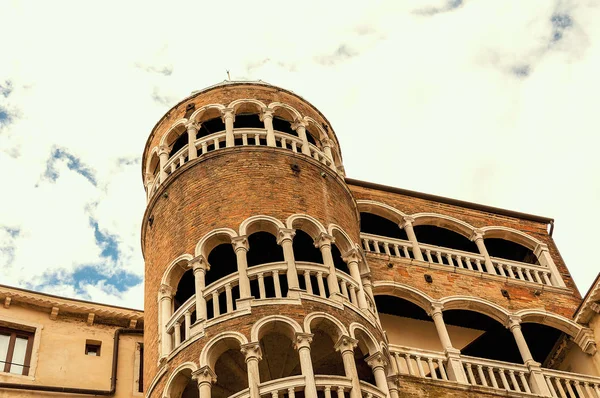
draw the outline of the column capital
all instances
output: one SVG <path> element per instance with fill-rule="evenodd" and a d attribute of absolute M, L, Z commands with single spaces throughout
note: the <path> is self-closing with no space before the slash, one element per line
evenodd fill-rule
<path fill-rule="evenodd" d="M 388 389 L 393 390 L 398 390 L 400 383 L 400 376 L 396 374 L 394 375 L 387 376 L 388 385 Z"/>
<path fill-rule="evenodd" d="M 169 298 L 173 297 L 174 293 L 174 289 L 170 286 L 166 284 L 161 284 L 159 288 L 159 299 L 168 298 Z"/>
<path fill-rule="evenodd" d="M 170 150 L 169 146 L 165 145 L 160 145 L 158 148 L 158 155 L 160 156 L 164 154 L 169 154 Z"/>
<path fill-rule="evenodd" d="M 408 216 L 404 216 L 402 221 L 398 224 L 401 229 L 403 229 L 408 226 L 408 227 L 412 227 L 413 222 L 414 224 L 415 218 L 411 216 L 406 215 Z"/>
<path fill-rule="evenodd" d="M 195 131 L 196 132 L 200 129 L 201 123 L 200 123 L 193 120 L 192 121 L 188 121 L 185 125 L 185 126 L 188 131 L 191 130 Z"/>
<path fill-rule="evenodd" d="M 377 368 L 383 368 L 387 365 L 387 361 L 384 355 L 380 352 L 377 352 L 364 359 L 366 360 L 364 361 L 374 370 Z"/>
<path fill-rule="evenodd" d="M 325 138 L 320 140 L 323 147 L 328 147 L 332 148 L 335 147 L 334 141 L 329 138 Z"/>
<path fill-rule="evenodd" d="M 301 348 L 305 348 L 306 347 L 310 349 L 310 345 L 312 342 L 314 334 L 302 333 L 296 333 L 295 336 L 295 341 L 294 346 L 297 351 Z"/>
<path fill-rule="evenodd" d="M 358 340 L 355 339 L 349 336 L 343 335 L 342 335 L 334 346 L 334 349 L 339 352 L 343 354 L 344 352 L 349 351 L 353 352 L 355 347 L 358 345 Z"/>
<path fill-rule="evenodd" d="M 343 261 L 347 263 L 354 262 L 359 263 L 362 261 L 362 257 L 358 249 L 356 248 L 352 248 L 354 249 L 351 249 L 342 256 Z"/>
<path fill-rule="evenodd" d="M 303 121 L 298 119 L 299 120 L 295 120 L 291 125 L 291 128 L 294 130 L 296 130 L 301 127 L 304 128 L 308 127 L 307 126 L 307 123 Z"/>
<path fill-rule="evenodd" d="M 259 118 L 262 122 L 264 119 L 265 118 L 272 118 L 273 116 L 273 110 L 269 108 L 266 107 L 261 109 L 261 112 L 259 116 Z"/>
<path fill-rule="evenodd" d="M 150 183 L 154 179 L 154 175 L 152 173 L 148 172 L 147 171 L 144 175 L 146 184 Z"/>
<path fill-rule="evenodd" d="M 507 327 L 512 331 L 514 330 L 512 329 L 519 328 L 520 330 L 521 324 L 522 319 L 518 316 L 511 315 L 508 320 Z"/>
<path fill-rule="evenodd" d="M 486 232 L 480 229 L 474 229 L 472 234 L 470 238 L 471 241 L 475 241 L 483 239 Z"/>
<path fill-rule="evenodd" d="M 295 234 L 296 233 L 294 229 L 280 228 L 279 228 L 277 232 L 277 244 L 281 245 L 284 241 L 288 240 L 293 241 Z"/>
<path fill-rule="evenodd" d="M 544 244 L 545 243 L 540 243 L 534 248 L 533 252 L 536 257 L 538 257 L 544 252 L 549 252 L 549 250 L 548 245 Z"/>
<path fill-rule="evenodd" d="M 444 307 L 443 303 L 439 302 L 434 302 L 430 304 L 432 305 L 431 306 L 428 314 L 431 318 L 432 317 L 435 315 L 442 315 Z"/>
<path fill-rule="evenodd" d="M 197 381 L 198 385 L 205 384 L 211 384 L 216 383 L 217 377 L 214 371 L 207 366 L 205 366 L 191 373 L 192 379 Z"/>
<path fill-rule="evenodd" d="M 236 252 L 240 250 L 248 251 L 249 247 L 249 246 L 246 234 L 242 236 L 240 236 L 232 238 L 231 240 L 234 251 Z"/>
<path fill-rule="evenodd" d="M 206 272 L 210 270 L 210 266 L 208 262 L 204 256 L 203 255 L 199 255 L 194 258 L 189 262 L 189 266 L 193 269 L 193 273 L 195 274 L 198 272 Z"/>
<path fill-rule="evenodd" d="M 253 342 L 242 345 L 240 350 L 245 357 L 246 362 L 247 362 L 252 359 L 257 359 L 258 361 L 262 360 L 262 353 L 259 342 Z"/>
<path fill-rule="evenodd" d="M 324 246 L 331 246 L 331 244 L 335 242 L 335 241 L 334 237 L 326 233 L 322 232 L 314 239 L 315 245 L 315 247 L 320 248 Z"/>

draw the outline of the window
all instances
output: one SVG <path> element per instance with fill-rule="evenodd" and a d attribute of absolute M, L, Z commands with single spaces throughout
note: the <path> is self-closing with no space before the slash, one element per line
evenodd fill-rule
<path fill-rule="evenodd" d="M 138 387 L 138 392 L 142 393 L 143 391 L 143 363 L 144 347 L 143 343 L 139 343 L 139 361 L 138 380 L 138 384 L 137 389 Z"/>
<path fill-rule="evenodd" d="M 133 389 L 134 395 L 141 395 L 143 392 L 143 374 L 144 368 L 143 370 L 144 346 L 142 342 L 136 343 L 136 347 L 134 359 L 134 387 Z"/>
<path fill-rule="evenodd" d="M 28 375 L 29 373 L 34 333 L 10 328 L 0 327 L 0 368 L 3 372 L 8 373 L 22 375 Z"/>
<path fill-rule="evenodd" d="M 100 356 L 101 347 L 101 343 L 100 341 L 92 340 L 86 340 L 85 353 L 85 355 L 92 356 Z"/>

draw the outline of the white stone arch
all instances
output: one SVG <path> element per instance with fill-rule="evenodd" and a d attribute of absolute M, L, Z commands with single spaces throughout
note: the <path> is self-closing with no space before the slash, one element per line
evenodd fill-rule
<path fill-rule="evenodd" d="M 204 114 L 211 111 L 212 110 L 216 110 L 218 115 L 221 115 L 223 110 L 225 109 L 225 106 L 221 104 L 209 104 L 203 106 L 199 109 L 195 110 L 189 118 L 190 121 L 198 122 L 202 122 L 206 120 L 204 117 Z"/>
<path fill-rule="evenodd" d="M 175 368 L 167 380 L 164 387 L 162 397 L 165 398 L 179 398 L 184 390 L 188 383 L 192 373 L 198 369 L 197 365 L 192 362 L 184 362 Z"/>
<path fill-rule="evenodd" d="M 195 250 L 195 255 L 198 256 L 202 255 L 208 261 L 208 256 L 212 250 L 217 246 L 224 243 L 231 243 L 231 239 L 238 236 L 236 232 L 232 229 L 228 228 L 220 228 L 209 232 L 203 236 L 197 244 Z"/>
<path fill-rule="evenodd" d="M 151 174 L 154 176 L 153 172 L 157 167 L 158 166 L 160 161 L 158 155 L 158 146 L 155 146 L 148 155 L 147 159 L 146 160 L 146 168 L 145 170 L 147 174 Z M 154 163 L 154 168 L 153 166 Z"/>
<path fill-rule="evenodd" d="M 350 336 L 355 339 L 359 341 L 359 345 L 365 345 L 361 349 L 365 354 L 366 352 L 362 349 L 366 347 L 369 355 L 376 353 L 381 351 L 381 348 L 373 334 L 364 326 L 356 322 L 352 322 L 349 327 Z"/>
<path fill-rule="evenodd" d="M 421 225 L 431 225 L 447 229 L 463 235 L 468 239 L 472 238 L 475 232 L 475 227 L 463 221 L 453 217 L 435 213 L 418 213 L 411 216 L 414 218 L 413 225 L 415 227 Z"/>
<path fill-rule="evenodd" d="M 404 222 L 404 219 L 407 215 L 401 211 L 391 206 L 384 203 L 371 200 L 357 200 L 357 205 L 359 212 L 371 213 L 389 220 L 397 224 L 400 224 Z"/>
<path fill-rule="evenodd" d="M 323 225 L 319 221 L 313 217 L 306 214 L 293 214 L 287 218 L 286 223 L 286 227 L 290 229 L 299 229 L 305 232 L 315 239 L 322 233 L 327 233 L 327 231 Z"/>
<path fill-rule="evenodd" d="M 285 224 L 278 219 L 270 216 L 262 215 L 256 215 L 248 218 L 241 223 L 239 229 L 239 236 L 248 236 L 256 232 L 262 231 L 267 232 L 277 237 L 278 229 L 285 228 Z"/>
<path fill-rule="evenodd" d="M 571 320 L 560 315 L 552 313 L 542 309 L 524 309 L 513 313 L 520 318 L 522 323 L 534 323 L 541 324 L 552 327 L 574 338 L 577 336 L 584 327 Z"/>
<path fill-rule="evenodd" d="M 238 99 L 231 102 L 227 107 L 233 109 L 235 115 L 236 114 L 242 105 L 249 105 L 257 109 L 257 113 L 259 114 L 267 107 L 264 103 L 260 101 L 255 99 L 246 98 L 244 99 Z"/>
<path fill-rule="evenodd" d="M 544 244 L 537 239 L 525 233 L 515 229 L 507 227 L 501 226 L 489 226 L 481 228 L 481 230 L 484 234 L 484 239 L 489 238 L 497 238 L 507 240 L 521 245 L 533 251 L 541 244 Z"/>
<path fill-rule="evenodd" d="M 288 317 L 280 315 L 269 315 L 255 322 L 251 330 L 251 342 L 258 342 L 263 336 L 269 332 L 275 331 L 285 335 L 293 342 L 296 333 L 302 333 L 303 331 L 302 327 L 295 321 Z"/>
<path fill-rule="evenodd" d="M 200 368 L 207 366 L 214 371 L 215 364 L 219 357 L 226 351 L 248 343 L 247 338 L 241 333 L 233 331 L 229 331 L 227 332 L 220 333 L 211 339 L 204 347 L 201 352 L 199 361 L 200 365 Z"/>
<path fill-rule="evenodd" d="M 395 282 L 373 282 L 373 292 L 374 296 L 383 295 L 387 295 L 400 298 L 408 301 L 422 308 L 425 312 L 430 313 L 432 305 L 436 301 L 425 293 L 411 286 Z"/>
<path fill-rule="evenodd" d="M 478 297 L 466 296 L 450 296 L 442 299 L 440 301 L 443 305 L 443 311 L 452 310 L 465 310 L 477 312 L 486 315 L 507 327 L 511 313 L 507 310 L 499 305 L 487 300 Z"/>
<path fill-rule="evenodd" d="M 337 141 L 331 137 L 330 137 L 320 124 L 315 120 L 310 117 L 306 116 L 301 120 L 303 120 L 309 130 L 314 134 L 319 134 L 318 138 L 313 135 L 314 140 L 318 142 L 322 141 L 323 139 L 330 138 L 335 142 Z M 310 127 L 314 127 L 311 130 Z"/>
<path fill-rule="evenodd" d="M 314 312 L 307 315 L 304 320 L 303 328 L 305 333 L 311 334 L 314 329 L 312 326 L 313 322 L 320 320 L 328 320 L 334 325 L 335 329 L 334 331 L 329 331 L 335 333 L 335 336 L 330 335 L 334 343 L 334 345 L 341 336 L 349 336 L 348 330 L 343 324 L 343 323 L 333 316 L 324 312 Z"/>
<path fill-rule="evenodd" d="M 330 235 L 334 237 L 335 243 L 339 248 L 341 253 L 344 254 L 353 249 L 357 248 L 358 245 L 354 243 L 350 237 L 341 227 L 336 224 L 329 224 L 327 231 Z"/>
<path fill-rule="evenodd" d="M 171 262 L 164 273 L 161 280 L 161 284 L 167 285 L 175 289 L 184 273 L 189 269 L 189 261 L 193 259 L 192 255 L 186 253 L 178 257 Z"/>
<path fill-rule="evenodd" d="M 274 112 L 275 113 L 278 109 L 279 108 L 285 109 L 292 117 L 291 123 L 298 120 L 302 120 L 302 115 L 293 107 L 287 104 L 279 102 L 273 102 L 268 105 L 268 108 Z"/>
<path fill-rule="evenodd" d="M 188 119 L 182 118 L 175 121 L 171 126 L 163 135 L 161 138 L 159 146 L 166 146 L 170 147 L 177 139 L 180 135 L 185 134 L 187 130 L 185 126 L 188 122 Z"/>

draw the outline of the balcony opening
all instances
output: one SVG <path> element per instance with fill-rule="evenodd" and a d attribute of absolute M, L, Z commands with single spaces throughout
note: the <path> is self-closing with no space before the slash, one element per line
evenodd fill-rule
<path fill-rule="evenodd" d="M 316 136 L 310 131 L 308 127 L 304 130 L 306 130 L 307 141 L 311 144 L 317 146 L 317 140 L 313 137 L 318 137 L 318 135 Z"/>
<path fill-rule="evenodd" d="M 197 381 L 193 380 L 191 374 L 191 369 L 184 369 L 178 374 L 174 378 L 170 385 L 168 394 L 172 397 L 191 398 L 199 398 L 199 390 Z"/>
<path fill-rule="evenodd" d="M 339 336 L 334 332 L 338 328 L 330 321 L 324 319 L 314 328 L 310 331 L 314 334 L 311 346 L 311 358 L 315 375 L 326 375 L 345 376 L 345 371 L 342 359 L 341 353 L 335 350 L 334 346 Z"/>
<path fill-rule="evenodd" d="M 277 131 L 289 134 L 297 137 L 298 135 L 296 131 L 292 129 L 291 124 L 292 123 L 288 121 L 283 118 L 275 116 L 273 119 L 273 127 L 275 131 Z"/>
<path fill-rule="evenodd" d="M 216 376 L 216 383 L 212 385 L 211 394 L 211 398 L 226 398 L 238 392 L 248 388 L 248 377 L 246 364 L 244 356 L 240 350 L 238 342 L 238 347 L 234 347 L 225 351 L 220 355 L 215 364 L 214 369 Z M 198 391 L 198 387 L 196 382 L 196 391 Z"/>
<path fill-rule="evenodd" d="M 189 141 L 188 133 L 184 131 L 175 141 L 172 146 L 169 154 L 169 158 L 171 157 L 187 145 Z"/>
<path fill-rule="evenodd" d="M 219 132 L 225 131 L 225 124 L 220 116 L 216 117 L 201 122 L 201 127 L 197 133 L 196 138 L 200 138 Z"/>
<path fill-rule="evenodd" d="M 195 294 L 195 280 L 192 269 L 185 272 L 179 281 L 173 302 L 174 304 L 174 312 L 182 305 L 191 297 Z"/>
<path fill-rule="evenodd" d="M 400 228 L 398 224 L 383 217 L 371 213 L 361 212 L 360 215 L 360 232 L 397 239 L 408 240 L 405 230 Z"/>
<path fill-rule="evenodd" d="M 358 341 L 358 345 L 354 350 L 354 358 L 359 380 L 366 382 L 374 386 L 376 385 L 375 378 L 372 369 L 368 364 L 366 360 L 370 355 L 378 351 L 377 344 L 371 340 L 369 336 L 360 329 L 355 329 L 355 336 Z"/>
<path fill-rule="evenodd" d="M 299 229 L 296 229 L 296 233 L 293 239 L 293 245 L 294 259 L 297 261 L 303 261 L 321 264 L 323 264 L 323 260 L 321 252 L 314 244 L 314 239 L 307 233 Z"/>
<path fill-rule="evenodd" d="M 530 351 L 535 361 L 543 364 L 547 362 L 556 344 L 564 335 L 561 331 L 552 327 L 541 324 L 533 323 L 521 323 L 521 329 Z"/>
<path fill-rule="evenodd" d="M 497 238 L 487 238 L 483 240 L 490 256 L 526 263 L 539 265 L 539 262 L 533 251 L 526 247 L 514 242 L 508 240 Z"/>
<path fill-rule="evenodd" d="M 260 115 L 253 113 L 245 113 L 241 114 L 236 114 L 234 122 L 234 128 L 252 128 L 265 129 L 264 122 L 260 120 Z"/>
<path fill-rule="evenodd" d="M 350 275 L 350 272 L 348 267 L 345 261 L 343 260 L 342 255 L 340 251 L 335 243 L 331 243 L 331 252 L 335 268 L 345 273 L 345 274 Z"/>
<path fill-rule="evenodd" d="M 209 254 L 207 259 L 211 269 L 206 273 L 205 280 L 205 285 L 208 286 L 213 283 L 218 281 L 227 276 L 237 272 L 237 259 L 231 243 L 223 243 L 213 248 Z M 227 308 L 227 297 L 224 291 L 218 295 L 219 307 L 223 313 L 225 308 Z M 239 286 L 235 283 L 232 283 L 232 298 L 233 302 L 240 298 Z M 214 315 L 212 306 L 207 306 L 207 315 L 210 320 Z"/>
<path fill-rule="evenodd" d="M 441 227 L 430 225 L 419 225 L 414 227 L 415 234 L 419 243 L 427 244 L 474 253 L 480 253 L 475 243 L 466 237 L 454 231 Z"/>
<path fill-rule="evenodd" d="M 260 381 L 262 383 L 273 380 L 300 375 L 301 370 L 298 353 L 294 348 L 293 341 L 285 334 L 276 331 L 264 335 L 260 340 L 260 345 L 262 352 L 263 359 L 259 363 Z"/>
<path fill-rule="evenodd" d="M 450 335 L 454 347 L 461 349 L 462 355 L 521 364 L 523 361 L 518 349 L 515 339 L 512 332 L 499 322 L 488 316 L 481 313 L 467 310 L 445 310 L 443 314 L 444 320 L 447 325 L 474 330 L 477 332 L 469 335 L 465 334 L 457 338 L 463 338 L 462 341 Z"/>
<path fill-rule="evenodd" d="M 279 262 L 280 263 L 284 262 L 283 250 L 281 246 L 277 244 L 276 237 L 268 232 L 261 231 L 251 234 L 248 238 L 249 250 L 247 254 L 247 263 L 249 268 L 249 272 L 252 272 L 251 268 L 260 265 Z M 272 271 L 266 271 L 262 273 L 251 276 L 250 284 L 252 295 L 256 298 L 269 298 L 276 297 L 276 287 L 274 278 L 277 277 L 283 298 L 287 295 L 288 286 L 285 271 L 280 270 L 276 277 Z M 260 281 L 262 277 L 264 284 L 264 293 Z"/>

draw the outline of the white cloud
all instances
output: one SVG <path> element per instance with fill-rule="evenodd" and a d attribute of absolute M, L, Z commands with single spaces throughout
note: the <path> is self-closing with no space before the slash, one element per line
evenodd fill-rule
<path fill-rule="evenodd" d="M 0 269 L 0 282 L 20 285 L 53 272 L 70 272 L 86 264 L 108 263 L 108 270 L 122 269 L 139 276 L 143 271 L 138 231 L 145 203 L 139 164 L 122 164 L 139 159 L 148 133 L 169 106 L 194 90 L 222 81 L 228 68 L 234 78 L 261 79 L 295 91 L 321 109 L 334 126 L 342 145 L 346 169 L 350 177 L 528 212 L 556 217 L 556 240 L 580 288 L 586 290 L 598 269 L 587 250 L 594 245 L 600 217 L 593 211 L 600 203 L 596 99 L 600 88 L 597 72 L 600 68 L 600 9 L 593 1 L 466 1 L 458 8 L 447 7 L 452 1 L 280 2 L 262 5 L 249 2 L 171 2 L 103 2 L 95 4 L 72 1 L 36 3 L 35 13 L 27 3 L 1 2 L 0 44 L 0 84 L 11 82 L 10 96 L 0 95 L 0 108 L 11 112 L 12 123 L 0 129 L 0 168 L 6 193 L 0 197 L 0 227 L 19 229 L 15 237 L 0 228 L 1 266 L 10 250 L 11 264 Z M 94 171 L 96 187 L 62 161 L 55 163 L 60 176 L 53 182 L 41 179 L 53 149 L 62 148 Z M 99 281 L 84 286 L 87 295 L 102 301 L 135 303 L 136 286 L 121 294 Z M 90 217 L 97 222 L 100 233 L 116 238 L 121 256 L 117 262 L 107 261 L 97 243 Z M 568 15 L 573 24 L 563 29 L 560 40 L 553 40 L 552 15 Z M 78 295 L 78 291 L 62 285 L 65 294 Z M 427 16 L 422 10 L 442 10 Z"/>

